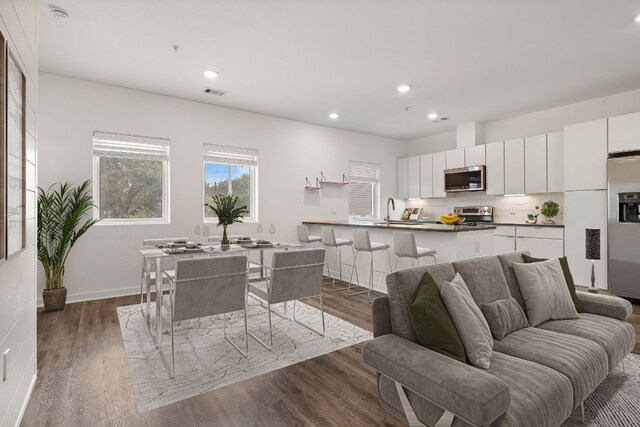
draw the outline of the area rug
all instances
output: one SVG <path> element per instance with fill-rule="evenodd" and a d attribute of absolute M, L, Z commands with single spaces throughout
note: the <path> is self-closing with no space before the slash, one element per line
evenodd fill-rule
<path fill-rule="evenodd" d="M 577 409 L 562 427 L 582 427 L 586 426 L 599 427 L 632 427 L 640 426 L 640 355 L 630 354 L 625 361 L 625 372 L 619 367 L 615 368 L 603 382 L 584 402 L 586 424 L 582 419 L 580 408 Z"/>
<path fill-rule="evenodd" d="M 223 338 L 223 316 L 217 316 L 184 322 L 174 327 L 176 367 L 175 378 L 170 377 L 171 356 L 170 337 L 166 332 L 163 336 L 160 350 L 155 346 L 138 305 L 118 307 L 118 313 L 124 346 L 138 411 L 144 412 L 288 366 L 372 339 L 371 333 L 325 312 L 326 336 L 322 337 L 292 320 L 292 304 L 288 306 L 288 319 L 273 314 L 273 351 L 269 351 L 253 339 L 249 337 L 249 353 L 246 359 Z M 268 342 L 267 309 L 254 302 L 248 306 L 248 330 L 264 341 Z M 227 318 L 227 335 L 235 344 L 244 350 L 244 319 L 240 311 Z M 299 301 L 296 305 L 296 319 L 321 331 L 320 311 Z M 152 303 L 151 314 L 156 312 Z M 168 328 L 168 320 L 163 327 Z"/>

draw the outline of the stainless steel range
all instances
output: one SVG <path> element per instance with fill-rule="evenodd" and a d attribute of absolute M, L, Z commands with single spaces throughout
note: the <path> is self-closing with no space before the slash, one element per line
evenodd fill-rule
<path fill-rule="evenodd" d="M 467 222 L 476 223 L 489 223 L 493 222 L 493 207 L 483 206 L 480 207 L 476 206 L 471 206 L 467 207 L 453 207 L 453 213 L 457 214 Z"/>

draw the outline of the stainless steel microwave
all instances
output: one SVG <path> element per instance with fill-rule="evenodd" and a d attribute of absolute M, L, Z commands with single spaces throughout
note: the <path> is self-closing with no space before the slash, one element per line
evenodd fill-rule
<path fill-rule="evenodd" d="M 460 192 L 483 191 L 485 190 L 485 168 L 484 164 L 479 166 L 475 166 L 445 170 L 445 192 Z"/>

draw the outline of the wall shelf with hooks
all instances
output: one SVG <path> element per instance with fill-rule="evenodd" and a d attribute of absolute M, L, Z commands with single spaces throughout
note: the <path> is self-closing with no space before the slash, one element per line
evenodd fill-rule
<path fill-rule="evenodd" d="M 305 179 L 306 181 L 305 190 L 319 190 L 323 188 L 318 178 L 316 178 L 316 184 L 314 185 L 312 185 L 307 176 Z"/>
<path fill-rule="evenodd" d="M 320 184 L 337 185 L 345 185 L 349 184 L 349 182 L 345 175 L 346 174 L 342 174 L 342 181 L 335 181 L 327 180 L 323 173 L 324 172 L 321 172 L 321 176 L 320 181 L 319 179 Z"/>

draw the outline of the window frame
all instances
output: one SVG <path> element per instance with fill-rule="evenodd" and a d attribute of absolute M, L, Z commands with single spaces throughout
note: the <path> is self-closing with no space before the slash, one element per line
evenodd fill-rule
<path fill-rule="evenodd" d="M 93 159 L 93 181 L 92 186 L 94 207 L 92 215 L 94 219 L 98 219 L 97 225 L 109 226 L 110 225 L 147 225 L 170 224 L 170 166 L 169 147 L 167 144 L 167 158 L 162 161 L 162 218 L 100 218 L 100 160 L 102 156 L 92 153 Z M 113 134 L 121 137 L 144 138 L 148 138 L 135 135 L 117 134 Z M 114 156 L 112 158 L 119 158 L 127 160 L 142 160 L 124 156 L 120 157 Z M 95 134 L 100 132 L 94 132 L 94 141 L 95 139 Z M 160 160 L 149 160 L 156 161 L 160 162 Z"/>
<path fill-rule="evenodd" d="M 209 203 L 206 194 L 206 164 L 225 164 L 229 166 L 244 166 L 249 167 L 250 182 L 249 187 L 250 192 L 249 197 L 249 210 L 250 216 L 243 217 L 243 223 L 257 223 L 259 218 L 258 209 L 258 150 L 232 146 L 228 146 L 213 144 L 205 144 L 203 146 L 203 152 L 204 156 L 202 164 L 202 192 L 203 208 L 202 212 L 203 218 L 203 223 L 208 224 L 218 224 L 218 218 L 214 216 L 207 216 L 206 213 L 208 209 L 204 207 L 204 203 Z M 230 151 L 237 150 L 251 150 L 256 152 L 256 165 L 250 165 L 238 163 L 218 161 L 218 162 L 206 158 L 206 147 L 213 145 L 223 148 L 229 148 Z"/>
<path fill-rule="evenodd" d="M 348 218 L 355 221 L 378 220 L 380 219 L 380 181 L 381 169 L 380 164 L 368 162 L 356 161 L 349 161 L 349 183 L 363 183 L 372 185 L 372 202 L 371 200 L 372 211 L 372 215 L 351 215 L 351 198 L 349 193 L 348 197 Z M 360 180 L 352 175 L 352 167 L 356 165 L 366 165 L 376 169 L 377 179 L 374 181 Z"/>

